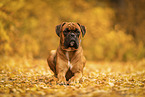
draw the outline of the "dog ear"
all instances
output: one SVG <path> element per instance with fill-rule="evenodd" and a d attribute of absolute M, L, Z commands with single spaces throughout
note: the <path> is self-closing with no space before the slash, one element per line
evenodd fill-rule
<path fill-rule="evenodd" d="M 61 28 L 61 24 L 59 25 L 57 25 L 56 28 L 56 34 L 60 37 Z"/>
<path fill-rule="evenodd" d="M 78 23 L 77 23 L 80 27 L 81 28 L 82 36 L 83 38 L 85 34 L 86 33 L 86 29 L 85 26 L 81 25 Z"/>
<path fill-rule="evenodd" d="M 60 37 L 61 30 L 62 26 L 66 23 L 64 22 L 61 24 L 56 26 L 56 34 Z"/>
<path fill-rule="evenodd" d="M 85 26 L 81 25 L 82 36 L 84 37 L 85 33 L 86 33 L 86 29 Z"/>

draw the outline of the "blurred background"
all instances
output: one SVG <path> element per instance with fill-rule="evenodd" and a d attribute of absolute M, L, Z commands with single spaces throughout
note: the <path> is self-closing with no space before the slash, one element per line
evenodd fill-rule
<path fill-rule="evenodd" d="M 59 38 L 55 32 L 55 26 L 65 21 L 68 22 L 77 22 L 85 26 L 87 31 L 85 36 L 82 41 L 82 45 L 84 49 L 84 53 L 87 59 L 93 61 L 129 61 L 140 60 L 145 58 L 145 9 L 144 3 L 145 5 L 145 0 L 0 0 L 0 57 L 9 56 L 13 57 L 13 56 L 37 58 L 44 58 L 46 59 L 48 55 L 50 50 L 58 48 L 59 42 Z"/>

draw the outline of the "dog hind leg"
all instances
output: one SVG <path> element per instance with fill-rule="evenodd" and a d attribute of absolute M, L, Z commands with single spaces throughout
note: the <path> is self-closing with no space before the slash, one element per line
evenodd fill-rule
<path fill-rule="evenodd" d="M 47 59 L 48 65 L 53 72 L 54 72 L 55 76 L 57 75 L 56 72 L 56 50 L 51 50 L 50 54 Z"/>

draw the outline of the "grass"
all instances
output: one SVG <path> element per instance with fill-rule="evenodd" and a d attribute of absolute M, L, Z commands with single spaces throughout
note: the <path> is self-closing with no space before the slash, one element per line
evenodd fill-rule
<path fill-rule="evenodd" d="M 17 58 L 4 57 L 0 59 L 0 97 L 7 96 L 5 97 L 18 96 L 28 96 L 26 97 L 33 96 L 42 96 L 40 97 L 47 96 L 66 96 L 77 97 L 82 96 L 87 97 L 91 96 L 98 97 L 96 96 L 107 97 L 123 97 L 143 97 L 145 94 L 145 60 L 144 60 L 137 62 L 87 62 L 85 69 L 84 67 L 84 72 L 83 77 L 80 81 L 80 83 L 67 85 L 58 85 L 55 78 L 47 65 L 46 59 L 42 59 L 36 60 L 37 59 Z"/>

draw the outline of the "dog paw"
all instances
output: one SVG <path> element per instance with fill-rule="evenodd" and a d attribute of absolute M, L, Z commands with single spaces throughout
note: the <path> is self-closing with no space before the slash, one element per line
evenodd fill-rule
<path fill-rule="evenodd" d="M 56 83 L 59 85 L 67 85 L 68 84 L 67 81 L 64 81 L 60 80 Z"/>
<path fill-rule="evenodd" d="M 77 79 L 72 78 L 68 81 L 70 85 L 71 84 L 78 84 L 79 82 L 79 80 Z"/>
<path fill-rule="evenodd" d="M 69 83 L 65 82 L 59 82 L 58 85 L 67 85 Z"/>

